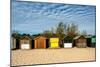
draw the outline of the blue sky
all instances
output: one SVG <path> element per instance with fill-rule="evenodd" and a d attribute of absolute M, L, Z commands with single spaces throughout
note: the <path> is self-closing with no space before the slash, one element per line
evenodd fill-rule
<path fill-rule="evenodd" d="M 96 8 L 95 6 L 85 5 L 80 5 L 64 4 L 47 3 L 31 2 L 20 2 L 12 1 L 11 14 L 12 30 L 15 31 L 19 31 L 20 33 L 24 33 L 35 34 L 43 32 L 45 30 L 50 30 L 52 26 L 53 27 L 54 27 L 60 22 L 64 22 L 66 24 L 74 23 L 78 25 L 79 31 L 81 31 L 86 30 L 88 34 L 95 34 L 95 15 L 96 11 L 95 8 Z"/>

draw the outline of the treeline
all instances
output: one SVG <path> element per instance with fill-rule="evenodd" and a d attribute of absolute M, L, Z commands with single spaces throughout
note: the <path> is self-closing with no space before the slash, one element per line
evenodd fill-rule
<path fill-rule="evenodd" d="M 58 23 L 58 25 L 54 27 L 51 28 L 51 30 L 47 30 L 43 31 L 43 33 L 36 34 L 32 34 L 32 35 L 26 33 L 20 34 L 21 33 L 14 31 L 13 33 L 12 31 L 12 36 L 18 38 L 22 37 L 23 36 L 30 36 L 28 37 L 35 36 L 40 36 L 41 35 L 49 38 L 52 37 L 59 37 L 60 40 L 63 40 L 64 37 L 68 36 L 72 38 L 73 38 L 78 35 L 87 35 L 87 32 L 86 31 L 80 32 L 79 33 L 78 26 L 78 25 L 73 24 L 75 23 L 67 24 L 62 23 L 64 22 L 59 22 L 61 23 Z"/>

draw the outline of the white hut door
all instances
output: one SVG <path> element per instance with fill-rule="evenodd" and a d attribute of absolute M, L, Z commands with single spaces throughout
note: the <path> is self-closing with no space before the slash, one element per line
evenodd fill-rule
<path fill-rule="evenodd" d="M 24 41 L 22 45 L 21 44 L 21 49 L 30 49 L 29 41 Z"/>

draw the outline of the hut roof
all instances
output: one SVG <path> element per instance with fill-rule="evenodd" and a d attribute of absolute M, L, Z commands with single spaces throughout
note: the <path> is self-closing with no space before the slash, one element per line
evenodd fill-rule
<path fill-rule="evenodd" d="M 91 38 L 93 36 L 90 35 L 88 35 L 84 37 L 88 38 Z"/>
<path fill-rule="evenodd" d="M 27 36 L 23 36 L 19 39 L 27 39 L 31 40 L 31 37 Z"/>
<path fill-rule="evenodd" d="M 77 39 L 81 37 L 87 38 L 86 37 L 82 35 L 78 35 L 80 36 L 76 36 L 76 37 L 72 39 Z"/>
<path fill-rule="evenodd" d="M 37 39 L 41 37 L 42 37 L 46 39 L 48 39 L 44 36 L 38 36 L 33 39 Z"/>
<path fill-rule="evenodd" d="M 72 38 L 74 37 L 66 36 L 65 35 L 64 39 L 68 38 Z"/>

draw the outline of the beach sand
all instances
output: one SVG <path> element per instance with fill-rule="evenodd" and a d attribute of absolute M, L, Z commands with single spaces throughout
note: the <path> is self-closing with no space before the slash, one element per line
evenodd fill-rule
<path fill-rule="evenodd" d="M 36 49 L 24 50 L 18 49 L 20 50 L 12 50 L 11 53 L 11 66 L 27 65 L 41 64 L 45 64 L 58 63 L 73 62 L 88 61 L 95 61 L 95 48 L 78 48 L 74 47 L 76 48 L 66 48 L 52 49 Z"/>

